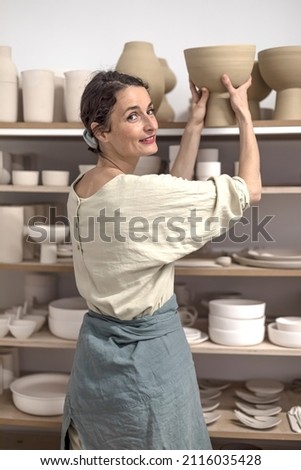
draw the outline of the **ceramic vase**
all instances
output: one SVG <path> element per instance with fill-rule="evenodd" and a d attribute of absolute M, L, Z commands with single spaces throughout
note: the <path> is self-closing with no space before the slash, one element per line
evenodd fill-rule
<path fill-rule="evenodd" d="M 24 208 L 21 206 L 0 206 L 0 217 L 2 229 L 0 231 L 0 263 L 20 263 L 23 259 L 23 244 L 24 222 Z"/>
<path fill-rule="evenodd" d="M 44 122 L 46 123 L 53 122 L 54 104 L 54 93 L 55 89 L 54 80 L 54 72 L 50 70 L 31 69 L 33 70 L 25 70 L 21 72 L 22 86 L 23 109 L 24 121 L 27 122 Z"/>
<path fill-rule="evenodd" d="M 72 70 L 64 72 L 65 80 L 64 98 L 66 118 L 67 122 L 80 122 L 80 107 L 81 97 L 85 87 L 90 80 L 92 75 L 92 71 L 88 70 Z"/>
<path fill-rule="evenodd" d="M 273 119 L 282 120 L 301 120 L 301 46 L 282 46 L 263 50 L 258 53 L 258 60 L 260 72 L 264 80 L 272 89 L 276 91 L 276 101 L 273 115 Z"/>
<path fill-rule="evenodd" d="M 159 60 L 154 51 L 153 45 L 148 42 L 138 41 L 126 42 L 124 48 L 116 64 L 116 69 L 117 71 L 138 77 L 144 80 L 149 86 L 149 92 L 155 109 L 158 110 L 164 95 L 165 89 L 165 83 L 163 70 Z"/>
<path fill-rule="evenodd" d="M 12 51 L 10 46 L 0 46 L 0 118 L 0 122 L 16 122 L 18 117 L 18 74 L 17 69 L 15 65 L 12 60 Z"/>

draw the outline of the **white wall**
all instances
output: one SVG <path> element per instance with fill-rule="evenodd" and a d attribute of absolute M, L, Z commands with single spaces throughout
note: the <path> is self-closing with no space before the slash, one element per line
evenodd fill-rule
<path fill-rule="evenodd" d="M 177 87 L 167 96 L 176 113 L 176 120 L 183 120 L 186 115 L 189 97 L 186 67 L 183 52 L 185 48 L 207 45 L 248 43 L 255 44 L 258 50 L 285 45 L 301 45 L 301 33 L 300 28 L 301 6 L 300 0 L 288 0 L 281 2 L 270 0 L 217 0 L 213 1 L 197 0 L 152 0 L 151 2 L 114 0 L 0 0 L 0 45 L 10 45 L 13 50 L 13 59 L 19 71 L 30 68 L 48 68 L 58 70 L 64 70 L 80 68 L 97 69 L 114 67 L 121 53 L 125 42 L 136 40 L 151 42 L 158 57 L 165 58 L 178 79 Z M 273 92 L 262 104 L 270 108 L 275 102 Z"/>

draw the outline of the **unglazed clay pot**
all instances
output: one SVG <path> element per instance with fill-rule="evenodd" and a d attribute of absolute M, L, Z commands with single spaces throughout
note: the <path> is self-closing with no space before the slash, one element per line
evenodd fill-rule
<path fill-rule="evenodd" d="M 163 98 L 165 90 L 165 80 L 162 66 L 158 58 L 155 54 L 154 49 L 152 44 L 148 42 L 139 41 L 125 42 L 123 51 L 117 62 L 115 67 L 117 71 L 138 77 L 148 83 L 149 87 L 149 92 L 155 109 L 159 109 L 159 107 Z"/>
<path fill-rule="evenodd" d="M 187 68 L 190 78 L 198 88 L 207 87 L 210 92 L 210 96 L 207 105 L 206 126 L 225 126 L 235 124 L 235 117 L 231 107 L 229 97 L 221 81 L 221 77 L 224 73 L 228 74 L 232 82 L 233 86 L 237 87 L 244 83 L 251 74 L 255 59 L 256 45 L 221 45 L 219 46 L 209 46 L 192 48 L 184 50 L 184 54 Z"/>
<path fill-rule="evenodd" d="M 91 79 L 93 74 L 91 70 L 84 70 L 81 69 L 77 70 L 64 71 L 65 82 L 64 95 L 65 112 L 67 122 L 80 122 L 80 107 L 81 97 L 86 86 Z"/>
<path fill-rule="evenodd" d="M 31 69 L 33 70 L 25 70 L 21 72 L 22 84 L 23 106 L 24 122 L 53 122 L 54 102 L 55 83 L 54 82 L 54 72 L 50 70 Z"/>
<path fill-rule="evenodd" d="M 18 106 L 18 74 L 17 69 L 15 65 L 12 60 L 12 50 L 10 46 L 0 46 L 0 117 L 0 121 L 5 122 L 17 122 Z"/>
<path fill-rule="evenodd" d="M 271 87 L 264 81 L 261 75 L 259 68 L 258 61 L 254 61 L 254 66 L 252 72 L 252 84 L 248 90 L 248 96 L 249 106 L 253 121 L 254 120 L 260 120 L 261 118 L 260 102 L 264 99 L 269 95 L 271 91 Z"/>
<path fill-rule="evenodd" d="M 264 80 L 272 89 L 276 91 L 276 101 L 273 115 L 273 119 L 284 120 L 297 119 L 301 119 L 301 46 L 283 46 L 260 51 L 258 54 L 258 60 L 260 72 Z"/>

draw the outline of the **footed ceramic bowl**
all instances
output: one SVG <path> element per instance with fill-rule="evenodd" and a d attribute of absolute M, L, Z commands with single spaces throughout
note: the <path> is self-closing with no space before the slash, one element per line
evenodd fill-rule
<path fill-rule="evenodd" d="M 251 74 L 255 59 L 256 45 L 219 45 L 217 46 L 208 46 L 185 49 L 184 53 L 187 69 L 190 77 L 196 86 L 200 88 L 207 87 L 209 91 L 220 92 L 225 92 L 224 86 L 221 82 L 221 77 L 224 73 L 228 74 L 232 82 L 235 87 L 239 86 L 247 80 Z"/>

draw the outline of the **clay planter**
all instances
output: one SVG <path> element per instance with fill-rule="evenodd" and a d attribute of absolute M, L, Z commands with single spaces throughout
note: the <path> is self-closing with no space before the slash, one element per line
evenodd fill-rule
<path fill-rule="evenodd" d="M 231 107 L 228 95 L 221 81 L 221 77 L 224 73 L 228 74 L 232 82 L 235 87 L 239 86 L 246 81 L 251 74 L 254 64 L 256 45 L 221 45 L 217 46 L 197 47 L 184 50 L 184 54 L 187 68 L 190 78 L 198 88 L 206 87 L 210 90 L 210 95 L 207 106 L 206 126 L 225 126 L 235 124 L 235 117 Z"/>
<path fill-rule="evenodd" d="M 301 119 L 301 46 L 284 46 L 264 50 L 259 52 L 258 56 L 258 60 L 260 72 L 264 80 L 272 89 L 276 91 L 276 101 L 273 115 L 273 119 L 284 120 L 297 119 Z"/>

